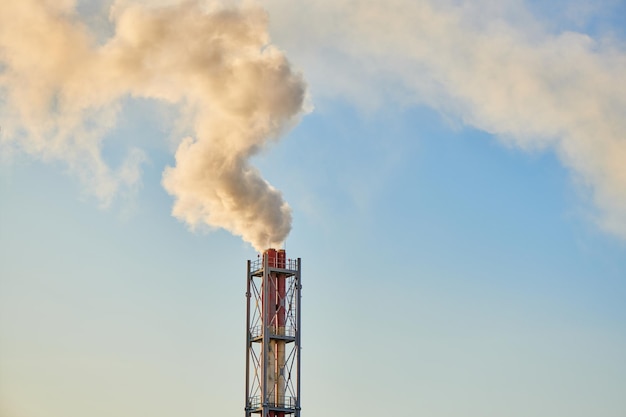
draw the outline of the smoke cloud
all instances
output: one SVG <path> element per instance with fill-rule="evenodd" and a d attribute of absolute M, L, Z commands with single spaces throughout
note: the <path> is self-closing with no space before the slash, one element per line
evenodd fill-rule
<path fill-rule="evenodd" d="M 139 181 L 144 154 L 139 150 L 131 148 L 124 162 L 113 170 L 102 157 L 102 139 L 115 124 L 121 101 L 128 97 L 152 98 L 181 105 L 182 119 L 190 122 L 193 135 L 182 140 L 176 152 L 176 165 L 165 169 L 162 185 L 174 198 L 173 215 L 194 227 L 204 224 L 229 230 L 260 250 L 283 242 L 291 228 L 291 212 L 281 193 L 264 180 L 248 160 L 293 123 L 302 110 L 305 93 L 303 77 L 291 68 L 283 53 L 269 43 L 266 13 L 254 6 L 227 7 L 191 1 L 159 8 L 117 3 L 110 10 L 115 35 L 101 43 L 80 20 L 71 1 L 20 0 L 0 4 L 0 121 L 3 127 L 1 139 L 4 151 L 19 149 L 47 160 L 64 162 L 103 204 L 107 206 L 120 188 L 131 187 Z"/>
<path fill-rule="evenodd" d="M 350 0 L 343 2 L 320 0 L 303 6 L 282 0 L 268 0 L 267 5 L 272 16 L 274 37 L 288 50 L 293 60 L 307 69 L 310 84 L 317 98 L 340 96 L 357 104 L 374 107 L 391 102 L 406 104 L 424 104 L 466 124 L 496 135 L 505 144 L 528 151 L 552 150 L 571 172 L 574 180 L 591 198 L 598 210 L 598 223 L 606 230 L 626 239 L 626 44 L 610 34 L 592 36 L 575 30 L 559 30 L 540 20 L 520 1 L 395 0 L 383 1 Z M 558 18 L 579 13 L 582 2 L 573 1 L 564 3 Z M 571 2 L 571 11 L 564 7 Z"/>

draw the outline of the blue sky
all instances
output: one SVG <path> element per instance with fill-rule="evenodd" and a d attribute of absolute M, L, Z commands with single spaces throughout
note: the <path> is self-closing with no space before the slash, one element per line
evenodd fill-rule
<path fill-rule="evenodd" d="M 623 2 L 605 1 L 590 9 L 583 2 L 563 1 L 556 7 L 518 1 L 491 2 L 321 2 L 299 5 L 273 0 L 266 2 L 271 39 L 307 81 L 307 107 L 278 142 L 272 143 L 250 160 L 291 206 L 293 219 L 286 247 L 289 256 L 303 258 L 303 415 L 335 414 L 351 417 L 403 413 L 433 417 L 589 417 L 623 417 L 626 412 L 626 242 L 625 180 L 626 148 L 624 77 L 626 66 Z M 241 416 L 244 405 L 245 264 L 258 255 L 251 245 L 225 230 L 202 226 L 194 230 L 171 214 L 175 196 L 162 185 L 164 168 L 176 166 L 174 154 L 183 136 L 192 134 L 179 107 L 152 99 L 124 96 L 114 104 L 115 120 L 106 112 L 94 113 L 108 122 L 92 149 L 113 174 L 138 149 L 140 178 L 99 176 L 75 161 L 73 135 L 57 149 L 46 135 L 14 121 L 6 78 L 0 78 L 2 133 L 0 195 L 0 414 L 5 417 Z M 106 22 L 109 4 L 79 2 L 74 21 L 85 21 L 99 38 L 107 39 L 114 24 Z M 21 17 L 26 19 L 47 2 L 28 1 Z M 0 51 L 10 51 L 10 34 L 0 31 Z M 0 23 L 18 10 L 0 5 Z M 116 183 L 111 197 L 93 190 Z M 75 8 L 69 0 L 56 7 L 66 12 Z M 12 66 L 11 56 L 5 52 L 3 70 Z M 41 120 L 64 119 L 54 112 Z M 118 1 L 118 10 L 136 2 Z"/>

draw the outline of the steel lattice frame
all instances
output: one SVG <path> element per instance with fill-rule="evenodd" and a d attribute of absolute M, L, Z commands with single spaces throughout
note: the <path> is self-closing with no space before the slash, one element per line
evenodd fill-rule
<path fill-rule="evenodd" d="M 259 417 L 300 417 L 300 357 L 301 347 L 300 343 L 301 284 L 301 259 L 285 260 L 281 265 L 269 263 L 266 255 L 254 261 L 247 261 L 247 293 L 246 358 L 246 397 L 245 416 L 250 417 L 254 414 L 259 414 Z M 282 396 L 275 393 L 275 387 L 278 383 L 269 386 L 267 377 L 272 353 L 270 345 L 280 343 L 284 350 L 284 366 L 278 368 Z M 268 300 L 270 291 L 276 292 L 277 276 L 285 281 L 284 297 L 279 297 L 284 310 L 281 314 L 285 323 L 278 324 L 278 314 L 271 318 L 267 302 L 264 306 L 263 300 Z"/>

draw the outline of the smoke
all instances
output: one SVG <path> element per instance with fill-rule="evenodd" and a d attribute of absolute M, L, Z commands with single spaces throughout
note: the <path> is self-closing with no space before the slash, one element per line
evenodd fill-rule
<path fill-rule="evenodd" d="M 217 4 L 204 5 L 197 1 L 157 8 L 117 3 L 110 10 L 115 35 L 101 43 L 81 22 L 71 1 L 20 0 L 0 4 L 0 121 L 3 127 L 1 139 L 4 151 L 19 149 L 46 160 L 63 161 L 104 205 L 108 204 L 120 189 L 138 184 L 144 155 L 140 150 L 131 148 L 124 162 L 113 170 L 102 157 L 102 143 L 106 133 L 115 126 L 122 100 L 128 97 L 151 98 L 181 105 L 181 120 L 189 121 L 193 135 L 182 140 L 176 152 L 176 165 L 165 169 L 162 185 L 174 198 L 173 215 L 194 227 L 203 224 L 229 230 L 260 250 L 283 242 L 291 228 L 291 212 L 281 193 L 264 180 L 248 160 L 293 123 L 302 110 L 306 87 L 301 75 L 293 71 L 283 53 L 269 43 L 266 13 L 254 6 L 223 7 Z"/>
<path fill-rule="evenodd" d="M 424 104 L 466 124 L 496 135 L 502 143 L 528 151 L 552 150 L 570 171 L 574 181 L 596 205 L 599 223 L 605 230 L 626 238 L 626 70 L 626 44 L 611 34 L 593 36 L 574 30 L 558 30 L 557 22 L 540 22 L 521 1 L 396 0 L 378 1 L 351 0 L 344 2 L 324 0 L 308 3 L 304 11 L 300 6 L 284 0 L 268 0 L 268 8 L 272 15 L 274 36 L 290 53 L 292 59 L 307 69 L 310 84 L 317 97 L 344 98 L 360 105 L 374 107 L 392 102 L 408 105 Z M 572 1 L 570 11 L 564 6 L 559 18 L 577 11 L 582 2 Z"/>

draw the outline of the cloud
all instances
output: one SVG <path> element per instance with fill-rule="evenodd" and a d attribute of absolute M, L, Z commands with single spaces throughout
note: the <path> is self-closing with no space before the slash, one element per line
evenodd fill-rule
<path fill-rule="evenodd" d="M 505 144 L 525 150 L 553 150 L 570 171 L 575 181 L 589 191 L 600 215 L 598 220 L 604 229 L 626 239 L 626 85 L 623 81 L 626 73 L 626 49 L 623 40 L 596 37 L 573 31 L 549 32 L 521 2 L 397 0 L 375 2 L 358 0 L 340 2 L 320 1 L 303 5 L 277 0 L 267 2 L 272 18 L 273 37 L 290 52 L 294 62 L 306 69 L 313 96 L 346 99 L 361 106 L 374 107 L 393 102 L 404 104 L 425 104 L 460 119 L 466 124 L 496 135 Z"/>

